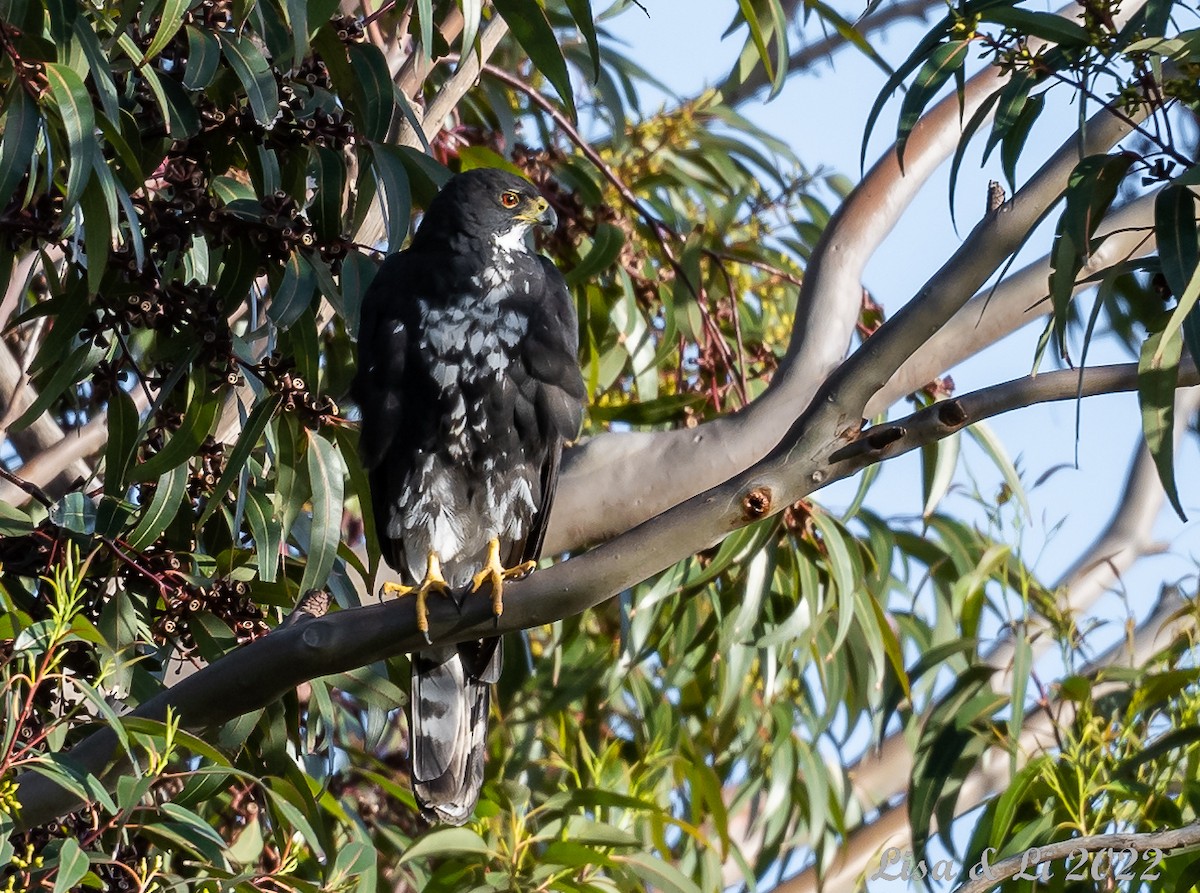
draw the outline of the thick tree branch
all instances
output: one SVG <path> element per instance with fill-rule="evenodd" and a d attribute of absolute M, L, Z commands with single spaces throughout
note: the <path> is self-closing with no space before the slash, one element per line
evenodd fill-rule
<path fill-rule="evenodd" d="M 1156 850 L 1165 856 L 1178 849 L 1184 849 L 1200 845 L 1200 822 L 1195 822 L 1179 829 L 1156 832 L 1124 834 L 1117 833 L 1075 838 L 1059 843 L 1038 847 L 995 863 L 984 876 L 967 882 L 956 889 L 956 893 L 985 893 L 1001 883 L 1027 870 L 1032 877 L 1039 863 L 1063 861 L 1080 850 L 1095 854 L 1109 849 L 1119 855 L 1123 850 L 1132 850 L 1136 855 Z M 1110 864 L 1110 874 L 1114 867 Z"/>
<path fill-rule="evenodd" d="M 987 418 L 1038 403 L 1053 402 L 1103 394 L 1131 391 L 1137 389 L 1138 369 L 1136 362 L 1089 368 L 1083 371 L 1064 369 L 1013 380 L 958 397 L 946 399 L 918 411 L 903 419 L 874 426 L 830 456 L 831 462 L 844 463 L 835 473 L 839 478 L 855 473 L 868 465 L 883 461 L 944 438 L 962 428 Z M 1195 365 L 1190 362 L 1180 367 L 1179 386 L 1200 385 L 1200 376 Z"/>
<path fill-rule="evenodd" d="M 899 433 L 877 437 L 869 431 L 839 459 L 831 458 L 812 471 L 800 462 L 789 467 L 790 444 L 784 443 L 758 466 L 597 548 L 506 587 L 504 616 L 493 619 L 488 598 L 468 598 L 460 611 L 449 598 L 430 603 L 430 633 L 435 643 L 446 644 L 535 627 L 581 613 L 683 558 L 717 542 L 734 529 L 773 514 L 825 484 L 884 459 L 945 436 L 971 421 L 1038 401 L 1073 398 L 1078 383 L 1074 373 L 1064 371 L 1012 382 L 936 405 L 886 428 Z M 351 669 L 420 648 L 425 638 L 417 631 L 412 599 L 400 599 L 294 623 L 232 653 L 143 703 L 132 715 L 160 719 L 172 707 L 189 730 L 205 730 L 279 699 L 306 680 Z M 73 795 L 45 777 L 28 772 L 18 778 L 22 828 L 38 824 L 78 807 Z M 100 776 L 118 758 L 116 735 L 104 728 L 70 750 L 72 761 Z M 1136 367 L 1122 366 L 1087 370 L 1083 394 L 1133 387 L 1136 380 Z M 1198 378 L 1194 365 L 1181 371 L 1181 382 L 1194 383 Z"/>
<path fill-rule="evenodd" d="M 863 415 L 871 418 L 960 362 L 1025 325 L 1049 314 L 1052 306 L 1046 298 L 1051 265 L 1047 254 L 1003 280 L 995 288 L 985 287 L 973 297 L 912 354 L 892 376 L 886 385 L 869 400 Z M 1093 286 L 1083 280 L 1124 261 L 1151 253 L 1157 248 L 1153 225 L 1156 192 L 1133 200 L 1106 217 L 1097 233 L 1097 240 L 1101 240 L 1079 273 L 1076 294 Z"/>
<path fill-rule="evenodd" d="M 890 148 L 842 205 L 825 230 L 806 272 L 788 351 L 767 391 L 741 412 L 689 429 L 651 433 L 610 433 L 595 437 L 565 458 L 546 544 L 549 553 L 568 552 L 609 538 L 718 483 L 762 457 L 783 437 L 789 424 L 814 400 L 814 394 L 843 358 L 859 312 L 862 274 L 866 263 L 935 170 L 953 151 L 961 135 L 961 124 L 1005 79 L 991 66 L 966 82 L 961 116 L 958 96 L 950 95 L 929 110 L 909 136 L 903 172 Z M 878 364 L 879 332 L 864 349 L 872 370 L 849 400 L 843 388 L 849 378 L 858 375 L 863 357 L 843 367 L 844 373 L 820 400 L 849 409 L 838 420 L 825 415 L 816 427 L 839 430 L 856 426 L 867 400 L 886 383 L 899 365 L 973 294 L 1026 235 L 1019 227 L 1031 225 L 1060 194 L 1079 151 L 1104 151 L 1126 133 L 1128 127 L 1102 111 L 1089 126 L 1083 142 L 1073 137 L 1013 200 L 978 226 L 943 271 L 948 277 L 945 287 L 926 287 L 905 310 L 916 319 L 899 335 L 888 336 L 894 353 Z M 1124 19 L 1144 3 L 1137 1 L 1119 13 Z M 603 491 L 597 494 L 594 480 L 605 480 Z"/>
<path fill-rule="evenodd" d="M 609 538 L 710 487 L 765 455 L 786 432 L 788 424 L 809 404 L 820 383 L 843 358 L 860 311 L 862 269 L 935 170 L 951 155 L 961 134 L 958 99 L 953 95 L 937 103 L 914 128 L 905 152 L 905 169 L 902 173 L 890 148 L 835 213 L 816 249 L 805 276 L 789 348 L 768 390 L 745 410 L 690 429 L 651 433 L 608 433 L 592 439 L 565 458 L 547 539 L 548 552 L 571 551 Z M 968 116 L 1002 80 L 997 72 L 990 68 L 967 82 L 964 99 Z M 597 493 L 592 482 L 598 478 L 607 481 L 603 493 Z"/>

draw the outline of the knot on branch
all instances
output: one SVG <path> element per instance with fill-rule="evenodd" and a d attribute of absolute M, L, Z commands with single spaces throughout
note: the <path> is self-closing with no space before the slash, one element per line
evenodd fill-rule
<path fill-rule="evenodd" d="M 764 486 L 754 487 L 742 500 L 743 518 L 748 521 L 758 520 L 765 517 L 770 513 L 773 501 L 771 488 Z"/>
<path fill-rule="evenodd" d="M 897 425 L 880 425 L 870 429 L 857 439 L 831 454 L 829 461 L 835 463 L 862 456 L 877 454 L 881 452 L 893 443 L 903 438 L 907 432 L 903 426 Z"/>
<path fill-rule="evenodd" d="M 314 589 L 307 592 L 299 599 L 295 607 L 281 623 L 280 629 L 303 621 L 324 616 L 328 612 L 331 601 L 331 596 L 327 591 Z"/>
<path fill-rule="evenodd" d="M 959 400 L 947 400 L 937 407 L 937 418 L 942 425 L 954 428 L 960 427 L 968 422 L 968 415 Z"/>

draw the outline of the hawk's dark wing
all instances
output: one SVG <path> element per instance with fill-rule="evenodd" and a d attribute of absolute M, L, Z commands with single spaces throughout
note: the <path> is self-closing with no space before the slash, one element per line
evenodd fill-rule
<path fill-rule="evenodd" d="M 411 326 L 405 325 L 404 316 L 409 314 L 410 302 L 402 298 L 410 256 L 402 251 L 385 259 L 364 295 L 361 308 L 358 343 L 358 365 L 352 388 L 352 395 L 362 414 L 359 446 L 364 467 L 371 469 L 379 465 L 401 431 L 404 414 L 404 378 L 407 358 L 410 352 Z"/>
<path fill-rule="evenodd" d="M 521 344 L 520 362 L 514 374 L 521 397 L 515 414 L 518 430 L 524 435 L 545 439 L 548 452 L 541 468 L 541 502 L 524 541 L 515 544 L 505 563 L 511 565 L 540 558 L 555 491 L 562 447 L 578 435 L 582 421 L 586 392 L 578 367 L 578 335 L 574 305 L 562 275 L 548 259 L 539 257 L 545 276 L 544 293 L 533 296 L 527 336 Z"/>

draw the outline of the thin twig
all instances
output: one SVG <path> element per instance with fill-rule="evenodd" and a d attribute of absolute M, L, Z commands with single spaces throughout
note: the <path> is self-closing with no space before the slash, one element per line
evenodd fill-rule
<path fill-rule="evenodd" d="M 38 486 L 19 477 L 0 464 L 0 476 L 10 483 L 19 488 L 47 508 L 53 507 L 54 501 Z"/>

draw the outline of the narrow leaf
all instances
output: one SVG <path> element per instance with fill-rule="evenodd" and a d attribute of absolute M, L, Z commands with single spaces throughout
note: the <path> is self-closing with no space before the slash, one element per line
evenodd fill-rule
<path fill-rule="evenodd" d="M 1189 187 L 1178 184 L 1170 184 L 1160 192 L 1155 201 L 1155 233 L 1164 276 L 1171 291 L 1178 298 L 1183 295 L 1200 259 L 1200 249 L 1198 243 L 1195 196 Z"/>
<path fill-rule="evenodd" d="M 88 855 L 84 853 L 74 837 L 67 837 L 64 841 L 58 857 L 58 868 L 52 893 L 68 893 L 87 873 L 90 867 L 90 861 Z"/>
<path fill-rule="evenodd" d="M 536 0 L 494 0 L 494 6 L 508 25 L 514 37 L 528 55 L 534 66 L 549 80 L 564 103 L 571 118 L 575 119 L 576 113 L 568 69 L 557 38 L 547 19 L 543 10 Z"/>
<path fill-rule="evenodd" d="M 425 834 L 402 854 L 397 864 L 402 865 L 415 859 L 427 856 L 441 856 L 456 854 L 489 855 L 491 851 L 485 840 L 477 833 L 469 828 L 461 827 L 456 828 L 442 827 L 433 830 Z"/>
<path fill-rule="evenodd" d="M 79 74 L 68 66 L 56 63 L 45 63 L 45 74 L 50 90 L 50 94 L 62 120 L 67 135 L 69 156 L 67 185 L 64 206 L 72 209 L 78 202 L 91 170 L 91 146 L 94 139 L 95 124 L 94 109 L 86 88 Z"/>
<path fill-rule="evenodd" d="M 225 462 L 224 470 L 208 497 L 208 502 L 198 522 L 198 526 L 202 525 L 220 505 L 222 500 L 244 469 L 251 452 L 258 443 L 270 421 L 283 399 L 280 395 L 274 394 L 259 402 L 249 414 L 236 443 Z"/>
<path fill-rule="evenodd" d="M 185 88 L 192 90 L 203 90 L 211 84 L 217 71 L 221 54 L 221 45 L 214 35 L 188 24 L 186 30 L 188 41 L 188 60 L 184 69 L 182 82 Z"/>
<path fill-rule="evenodd" d="M 220 31 L 217 35 L 226 58 L 245 89 L 250 106 L 256 120 L 265 127 L 272 123 L 279 111 L 278 89 L 272 69 L 255 42 L 247 36 L 239 34 L 230 35 Z"/>
<path fill-rule="evenodd" d="M 186 488 L 188 476 L 188 469 L 186 465 L 180 464 L 162 474 L 159 479 L 149 504 L 132 534 L 128 538 L 128 545 L 134 549 L 142 549 L 154 542 L 172 521 L 177 513 Z"/>
<path fill-rule="evenodd" d="M 398 148 L 379 143 L 372 144 L 374 168 L 384 190 L 379 200 L 386 202 L 384 206 L 388 227 L 388 249 L 393 252 L 400 250 L 409 227 L 412 210 L 412 192 L 403 154 Z"/>
<path fill-rule="evenodd" d="M 182 23 L 184 14 L 191 4 L 191 0 L 165 0 L 161 9 L 159 28 L 155 33 L 145 54 L 146 59 L 152 59 L 168 45 L 178 31 Z"/>
<path fill-rule="evenodd" d="M 0 141 L 0 196 L 8 197 L 13 196 L 18 185 L 29 169 L 41 122 L 37 107 L 18 83 L 14 84 L 5 103 L 6 113 L 3 119 L 3 135 Z"/>
<path fill-rule="evenodd" d="M 965 62 L 971 41 L 965 40 L 953 40 L 937 47 L 918 73 L 902 102 L 895 150 L 902 169 L 904 151 L 908 139 L 926 107 L 952 74 L 961 69 Z"/>
<path fill-rule="evenodd" d="M 368 140 L 377 141 L 386 140 L 395 112 L 393 85 L 387 62 L 379 48 L 370 43 L 350 45 L 349 57 L 354 76 L 353 93 L 358 128 Z"/>
<path fill-rule="evenodd" d="M 1144 342 L 1139 360 L 1138 379 L 1138 394 L 1142 417 L 1143 433 L 1164 490 L 1171 504 L 1182 519 L 1187 520 L 1178 497 L 1174 477 L 1173 457 L 1174 443 L 1174 404 L 1178 375 L 1178 366 L 1182 350 L 1182 340 L 1177 331 L 1173 337 L 1165 338 L 1163 333 L 1153 333 Z"/>
<path fill-rule="evenodd" d="M 107 415 L 109 438 L 105 448 L 104 493 L 118 498 L 124 495 L 127 474 L 135 458 L 139 421 L 138 412 L 130 395 L 117 387 L 110 398 Z"/>
<path fill-rule="evenodd" d="M 344 464 L 336 447 L 319 434 L 309 431 L 307 465 L 312 491 L 312 520 L 307 558 L 300 586 L 301 592 L 323 587 L 333 566 L 341 536 L 345 471 Z"/>

